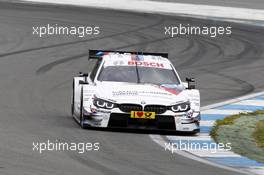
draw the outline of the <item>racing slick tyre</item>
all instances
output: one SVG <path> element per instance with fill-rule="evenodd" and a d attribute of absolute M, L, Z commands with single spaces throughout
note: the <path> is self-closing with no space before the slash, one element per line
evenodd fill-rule
<path fill-rule="evenodd" d="M 90 126 L 89 125 L 84 123 L 83 107 L 83 88 L 81 88 L 81 92 L 80 99 L 81 97 L 80 102 L 80 125 L 82 129 L 86 129 Z"/>
<path fill-rule="evenodd" d="M 74 102 L 74 98 L 75 90 L 74 79 L 73 81 L 73 85 L 72 90 L 73 88 L 72 92 L 72 96 L 71 109 L 71 113 L 73 117 L 74 114 L 74 104 L 75 106 Z"/>

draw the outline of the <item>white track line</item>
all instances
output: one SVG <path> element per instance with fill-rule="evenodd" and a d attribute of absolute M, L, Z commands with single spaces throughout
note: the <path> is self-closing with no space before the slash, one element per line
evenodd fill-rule
<path fill-rule="evenodd" d="M 168 136 L 166 137 L 170 140 L 191 140 L 189 141 L 195 140 L 200 141 L 198 140 L 203 141 L 212 141 L 211 137 L 209 135 L 206 135 L 202 136 L 198 136 L 200 137 L 193 136 L 187 137 L 189 136 Z"/>
<path fill-rule="evenodd" d="M 239 105 L 254 106 L 264 106 L 264 100 L 247 100 L 239 102 L 238 102 L 233 105 Z"/>
<path fill-rule="evenodd" d="M 224 157 L 241 157 L 241 156 L 230 151 L 223 151 L 215 150 L 211 149 L 213 150 L 192 150 L 192 152 L 191 153 L 197 156 L 206 158 L 211 157 L 209 158 Z"/>
<path fill-rule="evenodd" d="M 200 122 L 200 126 L 210 126 L 208 127 L 213 126 L 214 126 L 215 120 L 208 120 L 204 121 L 206 120 L 201 120 Z"/>
<path fill-rule="evenodd" d="M 251 98 L 255 98 L 253 97 L 264 95 L 264 91 L 262 92 L 260 92 L 247 95 L 236 98 L 222 102 L 213 104 L 211 105 L 205 106 L 200 109 L 203 111 L 209 109 L 215 108 L 229 104 L 239 102 L 243 100 L 249 99 Z"/>
<path fill-rule="evenodd" d="M 227 115 L 232 115 L 242 113 L 246 113 L 251 112 L 253 111 L 245 110 L 225 110 L 213 109 L 209 109 L 204 111 L 203 110 L 202 114 L 212 114 Z"/>

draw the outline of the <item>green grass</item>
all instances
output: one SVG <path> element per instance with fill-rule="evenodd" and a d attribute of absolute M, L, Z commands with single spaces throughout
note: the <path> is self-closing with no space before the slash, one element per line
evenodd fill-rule
<path fill-rule="evenodd" d="M 218 137 L 217 131 L 220 126 L 226 125 L 230 125 L 234 124 L 234 121 L 239 118 L 243 116 L 251 116 L 264 115 L 264 110 L 260 110 L 258 111 L 257 111 L 249 113 L 239 113 L 241 114 L 232 115 L 223 119 L 224 120 L 217 120 L 213 128 L 210 132 L 210 134 L 215 141 L 217 142 L 217 135 Z M 262 141 L 261 143 L 263 143 L 263 142 L 264 138 L 263 138 L 264 136 L 261 138 L 260 139 L 263 139 Z M 264 129 L 264 127 L 262 131 L 263 133 Z M 257 137 L 259 138 L 259 136 L 255 136 Z M 258 134 L 257 134 L 255 135 L 260 135 Z M 263 146 L 264 148 L 264 145 Z"/>
<path fill-rule="evenodd" d="M 216 137 L 218 136 L 217 131 L 220 126 L 225 125 L 232 125 L 236 119 L 240 118 L 243 115 L 247 115 L 245 114 L 236 114 L 238 115 L 233 115 L 225 118 L 222 120 L 218 120 L 216 121 L 214 126 L 212 130 L 210 131 L 210 135 L 212 136 L 215 141 L 217 141 Z"/>
<path fill-rule="evenodd" d="M 257 145 L 263 149 L 264 149 L 264 120 L 260 121 L 257 123 L 256 129 L 253 134 L 253 136 L 255 139 L 257 143 Z"/>
<path fill-rule="evenodd" d="M 247 157 L 258 162 L 264 163 L 264 110 L 254 112 L 250 113 L 243 113 L 227 117 L 222 120 L 217 120 L 210 134 L 216 143 L 231 143 L 232 147 L 232 151 L 237 154 Z"/>

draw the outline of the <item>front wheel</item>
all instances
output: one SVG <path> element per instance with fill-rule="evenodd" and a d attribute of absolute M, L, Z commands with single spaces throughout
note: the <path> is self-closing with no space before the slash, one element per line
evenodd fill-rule
<path fill-rule="evenodd" d="M 187 133 L 189 134 L 187 135 L 194 136 L 200 133 L 200 129 L 195 129 L 195 130 Z"/>
<path fill-rule="evenodd" d="M 75 106 L 74 99 L 75 90 L 74 79 L 73 81 L 72 92 L 72 96 L 71 107 L 71 111 L 72 117 L 74 114 L 74 104 Z"/>
<path fill-rule="evenodd" d="M 81 92 L 80 99 L 81 97 L 80 102 L 80 116 L 79 120 L 80 118 L 80 123 L 79 123 L 82 129 L 84 129 L 88 128 L 88 124 L 85 124 L 84 122 L 83 107 L 83 89 L 82 87 Z"/>

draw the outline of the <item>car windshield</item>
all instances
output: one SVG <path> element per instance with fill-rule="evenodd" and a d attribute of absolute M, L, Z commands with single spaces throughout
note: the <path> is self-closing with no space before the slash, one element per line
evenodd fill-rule
<path fill-rule="evenodd" d="M 164 69 L 151 67 L 133 66 L 106 66 L 108 67 L 103 67 L 98 77 L 98 81 L 109 81 L 122 82 L 141 83 L 162 84 L 179 84 L 179 80 L 176 75 L 173 69 Z"/>

